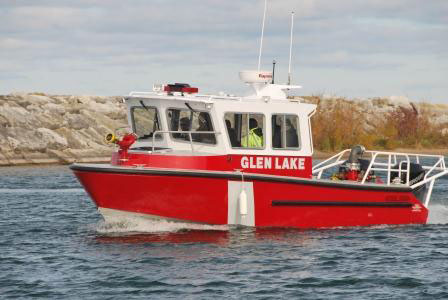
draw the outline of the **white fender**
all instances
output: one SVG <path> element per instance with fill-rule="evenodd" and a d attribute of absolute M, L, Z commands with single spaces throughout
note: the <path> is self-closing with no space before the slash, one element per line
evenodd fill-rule
<path fill-rule="evenodd" d="M 255 226 L 255 210 L 253 182 L 248 182 L 234 181 L 228 180 L 228 208 L 227 215 L 228 219 L 227 224 L 232 225 Z"/>
<path fill-rule="evenodd" d="M 239 207 L 240 215 L 247 215 L 247 195 L 244 189 L 240 192 L 239 199 Z"/>

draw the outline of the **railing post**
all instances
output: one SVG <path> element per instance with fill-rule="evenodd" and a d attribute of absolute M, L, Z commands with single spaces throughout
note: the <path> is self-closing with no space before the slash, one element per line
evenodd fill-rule
<path fill-rule="evenodd" d="M 445 169 L 442 163 L 443 162 L 443 158 L 439 158 L 439 159 L 426 173 L 424 177 L 424 179 L 428 178 L 429 174 L 430 174 L 436 169 L 439 164 L 440 164 L 440 167 L 439 168 Z"/>
<path fill-rule="evenodd" d="M 398 177 L 401 179 L 402 167 L 403 161 L 400 161 L 399 166 L 398 172 L 399 171 Z"/>
<path fill-rule="evenodd" d="M 194 149 L 192 139 L 191 131 L 188 132 L 189 136 L 189 139 L 191 147 L 192 154 L 193 152 L 194 154 Z"/>
<path fill-rule="evenodd" d="M 372 154 L 372 159 L 366 171 L 366 173 L 365 173 L 361 182 L 361 184 L 364 184 L 366 179 L 367 179 L 367 177 L 374 163 L 374 162 L 376 159 L 378 153 L 374 153 L 376 154 Z"/>
<path fill-rule="evenodd" d="M 406 185 L 408 185 L 409 187 L 410 175 L 410 160 L 408 155 L 406 155 L 407 161 L 407 176 Z"/>
<path fill-rule="evenodd" d="M 390 153 L 388 156 L 388 163 L 387 178 L 387 185 L 390 185 L 391 179 L 391 161 L 392 157 Z M 395 159 L 396 161 L 396 156 Z"/>
<path fill-rule="evenodd" d="M 153 134 L 152 139 L 152 149 L 151 154 L 155 153 L 154 152 L 155 135 L 159 133 L 160 132 L 156 130 Z"/>

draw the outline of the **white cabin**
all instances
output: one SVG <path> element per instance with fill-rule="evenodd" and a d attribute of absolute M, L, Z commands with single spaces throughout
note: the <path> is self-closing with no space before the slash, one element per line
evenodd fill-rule
<path fill-rule="evenodd" d="M 313 152 L 310 118 L 315 112 L 316 106 L 287 98 L 285 90 L 298 87 L 292 86 L 272 84 L 265 82 L 252 83 L 256 94 L 245 97 L 202 95 L 189 92 L 197 90 L 184 84 L 164 86 L 155 86 L 154 92 L 132 92 L 125 100 L 130 128 L 138 137 L 138 141 L 132 146 L 131 151 L 155 151 L 159 153 L 168 152 L 172 155 L 215 155 L 238 154 L 289 156 L 311 156 Z M 249 130 L 256 125 L 257 129 L 254 132 L 261 137 L 256 145 L 248 143 Z M 183 87 L 187 92 L 181 92 Z"/>

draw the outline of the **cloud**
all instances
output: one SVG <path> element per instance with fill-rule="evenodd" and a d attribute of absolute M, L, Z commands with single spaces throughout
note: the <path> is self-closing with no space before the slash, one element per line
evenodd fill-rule
<path fill-rule="evenodd" d="M 135 88 L 149 89 L 153 82 L 174 81 L 190 81 L 212 92 L 223 90 L 235 93 L 244 92 L 245 86 L 239 82 L 237 73 L 240 69 L 256 68 L 264 0 L 231 1 L 205 0 L 176 1 L 172 0 L 91 1 L 45 0 L 37 1 L 0 1 L 0 50 L 1 94 L 15 90 L 39 90 L 52 92 L 102 94 L 124 94 Z M 308 88 L 303 92 L 312 93 L 317 91 L 342 92 L 347 96 L 369 96 L 375 93 L 384 95 L 409 93 L 409 97 L 422 98 L 428 93 L 434 101 L 445 101 L 448 88 L 440 84 L 440 78 L 445 78 L 448 65 L 448 2 L 441 0 L 426 2 L 423 6 L 419 0 L 369 0 L 365 1 L 349 0 L 330 1 L 324 0 L 285 1 L 269 0 L 269 6 L 263 56 L 263 66 L 270 69 L 273 58 L 278 61 L 278 80 L 285 80 L 288 54 L 290 12 L 295 11 L 295 26 L 293 62 L 295 72 L 292 77 Z"/>

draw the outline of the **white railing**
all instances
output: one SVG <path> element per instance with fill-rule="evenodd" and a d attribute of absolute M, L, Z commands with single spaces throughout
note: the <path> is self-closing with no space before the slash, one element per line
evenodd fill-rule
<path fill-rule="evenodd" d="M 242 99 L 243 98 L 238 96 L 222 95 L 218 95 L 200 94 L 195 94 L 195 97 L 200 98 L 207 98 L 207 100 L 230 100 L 241 101 Z"/>
<path fill-rule="evenodd" d="M 146 96 L 157 95 L 157 93 L 155 92 L 145 92 L 133 91 L 129 93 L 129 96 L 134 97 L 142 97 Z"/>
<path fill-rule="evenodd" d="M 425 206 L 429 205 L 429 201 L 435 180 L 448 174 L 448 170 L 445 164 L 444 156 L 440 155 L 415 154 L 394 152 L 372 151 L 367 151 L 364 153 L 370 156 L 370 162 L 362 178 L 359 183 L 364 185 L 371 171 L 376 171 L 386 175 L 387 180 L 385 184 L 389 186 L 398 184 L 408 186 L 414 189 L 425 184 L 429 183 L 429 186 L 425 201 Z M 323 161 L 313 167 L 312 174 L 320 179 L 324 171 L 343 164 L 346 160 L 347 155 L 351 152 L 350 148 L 343 151 Z M 423 179 L 417 182 L 413 182 L 410 178 L 411 170 L 411 163 L 415 163 L 420 164 L 425 171 Z M 397 176 L 401 181 L 395 183 L 391 177 L 394 172 Z M 401 183 L 402 174 L 406 174 L 406 179 Z M 366 155 L 363 157 L 369 159 Z M 403 167 L 404 163 L 407 166 Z"/>
<path fill-rule="evenodd" d="M 191 150 L 194 154 L 194 142 L 192 138 L 192 134 L 213 134 L 215 137 L 216 139 L 216 134 L 221 134 L 221 132 L 213 131 L 171 131 L 167 130 L 167 131 L 158 130 L 154 132 L 152 138 L 152 151 L 150 152 L 154 153 L 155 145 L 155 137 L 158 135 L 169 133 L 186 134 L 188 134 L 189 138 L 189 139 Z"/>
<path fill-rule="evenodd" d="M 343 161 L 343 157 L 344 157 L 350 153 L 351 149 L 346 149 L 335 155 L 321 162 L 314 166 L 313 165 L 312 173 L 313 175 L 317 174 L 317 178 L 320 179 L 324 171 L 330 168 L 340 165 L 345 162 L 345 158 Z"/>
<path fill-rule="evenodd" d="M 199 94 L 188 94 L 187 92 L 187 95 L 197 98 L 202 98 L 205 100 L 230 100 L 241 101 L 242 97 L 237 96 L 223 95 L 219 95 Z M 152 92 L 147 92 L 131 91 L 128 96 L 131 97 L 144 97 L 158 95 L 162 95 L 167 94 L 162 91 L 158 92 L 150 91 Z M 181 94 L 181 92 L 174 92 L 176 93 Z"/>

